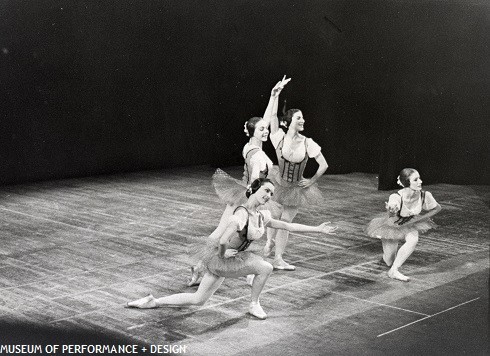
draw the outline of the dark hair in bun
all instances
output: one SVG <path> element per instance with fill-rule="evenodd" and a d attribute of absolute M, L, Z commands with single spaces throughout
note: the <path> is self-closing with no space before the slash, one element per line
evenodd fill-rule
<path fill-rule="evenodd" d="M 399 176 L 399 180 L 402 186 L 405 187 L 409 187 L 410 185 L 410 177 L 413 173 L 417 172 L 415 169 L 411 168 L 405 168 L 400 172 Z"/>
<path fill-rule="evenodd" d="M 302 110 L 296 109 L 290 109 L 285 112 L 284 116 L 281 117 L 280 122 L 280 126 L 284 128 L 286 132 L 288 130 L 290 123 L 291 125 L 292 118 L 294 114 L 301 111 Z"/>
<path fill-rule="evenodd" d="M 247 121 L 246 120 L 245 126 L 245 130 L 244 130 L 248 137 L 253 137 L 255 130 L 256 124 L 264 118 L 261 117 L 252 117 L 252 118 Z"/>
<path fill-rule="evenodd" d="M 266 178 L 257 178 L 259 179 L 255 179 L 247 189 L 246 193 L 246 197 L 248 198 L 253 194 L 259 190 L 261 186 L 267 183 L 270 183 L 274 185 L 272 181 L 270 179 Z"/>

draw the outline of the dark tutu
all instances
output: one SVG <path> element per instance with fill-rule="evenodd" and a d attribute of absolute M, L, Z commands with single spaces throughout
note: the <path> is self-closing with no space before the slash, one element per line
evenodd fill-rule
<path fill-rule="evenodd" d="M 246 251 L 238 252 L 236 256 L 231 258 L 222 258 L 218 256 L 219 238 L 212 239 L 212 238 L 195 237 L 190 239 L 193 243 L 188 247 L 191 255 L 191 259 L 195 262 L 200 261 L 205 269 L 211 273 L 221 277 L 225 277 L 233 275 L 240 271 L 243 267 L 253 265 L 257 261 L 263 260 L 263 258 L 257 254 L 251 249 Z M 255 251 L 258 246 L 254 246 Z"/>
<path fill-rule="evenodd" d="M 244 180 L 239 180 L 232 177 L 221 169 L 217 169 L 212 178 L 214 188 L 221 201 L 231 206 L 237 206 L 245 204 L 247 200 L 246 194 L 247 184 Z M 281 216 L 283 210 L 280 204 L 273 200 L 270 200 L 265 204 L 258 207 L 258 210 L 266 210 L 270 211 L 273 217 L 278 218 Z"/>
<path fill-rule="evenodd" d="M 274 195 L 275 199 L 279 204 L 288 206 L 307 207 L 311 205 L 315 205 L 319 206 L 324 204 L 324 198 L 322 193 L 316 183 L 307 188 L 303 188 L 299 186 L 299 182 L 290 182 L 286 181 L 281 178 L 277 169 L 274 169 L 273 174 L 271 174 L 271 179 L 273 180 L 275 187 L 275 191 Z"/>
<path fill-rule="evenodd" d="M 430 219 L 421 220 L 417 222 L 413 223 L 408 222 L 402 225 L 397 224 L 394 222 L 400 218 L 397 216 L 391 217 L 387 216 L 387 213 L 383 213 L 371 221 L 368 225 L 365 230 L 368 236 L 379 239 L 400 240 L 405 240 L 405 236 L 409 233 L 418 231 L 422 233 L 438 226 Z"/>

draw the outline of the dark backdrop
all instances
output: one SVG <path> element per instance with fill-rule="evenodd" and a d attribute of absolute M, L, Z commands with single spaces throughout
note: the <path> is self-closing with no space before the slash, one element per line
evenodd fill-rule
<path fill-rule="evenodd" d="M 490 6 L 484 1 L 317 0 L 313 1 L 273 0 L 119 1 L 0 1 L 1 118 L 0 184 L 145 169 L 157 169 L 184 165 L 209 164 L 220 166 L 242 164 L 241 149 L 246 141 L 242 125 L 250 116 L 262 116 L 272 87 L 285 73 L 293 79 L 281 95 L 289 107 L 301 108 L 306 120 L 305 133 L 320 144 L 330 166 L 328 173 L 378 172 L 380 189 L 392 189 L 398 171 L 405 166 L 417 167 L 426 183 L 488 184 L 488 177 L 489 61 L 489 30 Z M 272 147 L 268 143 L 264 148 L 273 157 Z M 306 172 L 311 174 L 316 167 L 312 163 Z"/>

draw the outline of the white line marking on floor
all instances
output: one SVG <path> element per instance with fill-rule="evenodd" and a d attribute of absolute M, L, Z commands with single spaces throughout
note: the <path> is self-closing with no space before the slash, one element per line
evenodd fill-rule
<path fill-rule="evenodd" d="M 390 308 L 404 311 L 424 316 L 428 316 L 430 315 L 426 314 L 406 309 L 393 306 L 368 300 L 349 295 L 343 293 L 335 292 L 331 291 L 332 294 L 336 294 L 345 297 L 354 299 L 381 306 Z"/>
<path fill-rule="evenodd" d="M 460 245 L 471 248 L 481 249 L 485 247 L 486 246 L 475 244 L 471 244 L 464 242 L 462 242 L 451 240 L 440 238 L 435 238 L 424 236 L 424 239 L 428 240 L 432 242 L 436 242 L 440 243 L 442 242 L 445 244 L 450 246 L 455 245 Z"/>
<path fill-rule="evenodd" d="M 480 299 L 480 297 L 467 301 L 459 304 L 450 308 L 444 310 L 440 312 L 436 313 L 407 324 L 384 333 L 378 335 L 377 337 L 380 337 L 401 329 L 411 325 L 430 318 L 448 311 L 456 308 L 474 301 Z"/>

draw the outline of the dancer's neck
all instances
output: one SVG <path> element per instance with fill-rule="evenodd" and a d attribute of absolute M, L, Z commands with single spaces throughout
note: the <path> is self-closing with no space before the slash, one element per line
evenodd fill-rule
<path fill-rule="evenodd" d="M 405 187 L 403 190 L 403 191 L 405 195 L 406 199 L 411 199 L 419 192 L 418 190 L 414 190 L 408 187 Z"/>
<path fill-rule="evenodd" d="M 287 131 L 286 135 L 291 138 L 294 139 L 299 137 L 300 136 L 299 131 L 292 129 L 291 129 Z"/>
<path fill-rule="evenodd" d="M 262 148 L 262 141 L 256 138 L 257 137 L 252 137 L 251 139 L 250 137 L 249 144 L 251 144 L 257 146 L 260 148 Z"/>
<path fill-rule="evenodd" d="M 249 198 L 247 202 L 243 205 L 251 212 L 255 212 L 260 204 L 259 203 L 255 197 L 251 198 Z"/>

